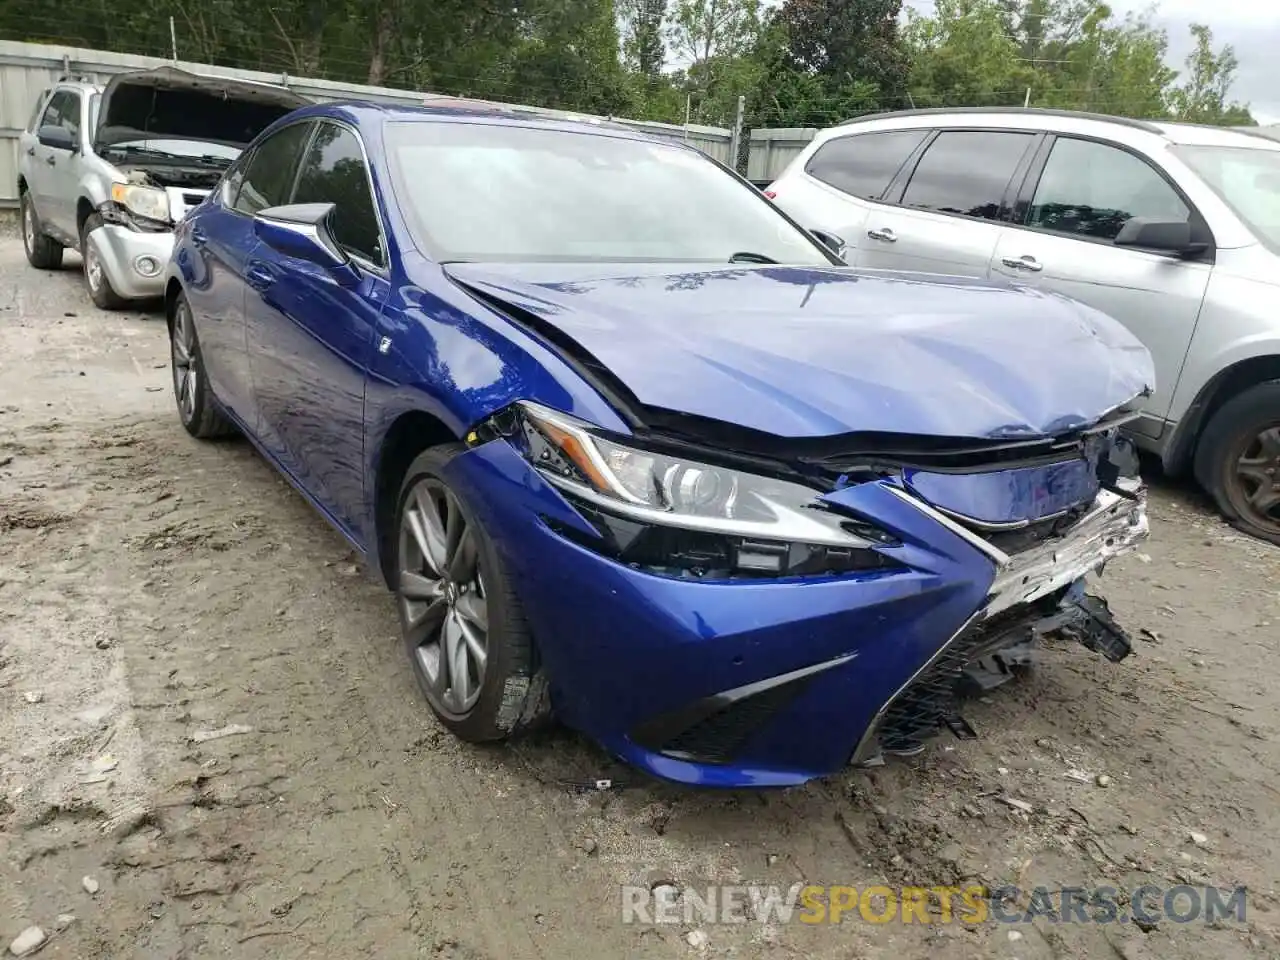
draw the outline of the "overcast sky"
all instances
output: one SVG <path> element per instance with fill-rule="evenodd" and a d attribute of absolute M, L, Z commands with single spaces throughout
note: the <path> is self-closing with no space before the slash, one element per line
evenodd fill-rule
<path fill-rule="evenodd" d="M 1240 63 L 1231 93 L 1232 98 L 1249 104 L 1258 123 L 1280 123 L 1280 4 L 1275 0 L 1164 0 L 1156 4 L 1154 20 L 1169 33 L 1169 66 L 1183 72 L 1185 58 L 1193 49 L 1188 26 L 1193 22 L 1204 22 L 1212 29 L 1215 47 L 1231 44 Z M 1145 10 L 1152 5 L 1146 0 L 1110 0 L 1110 5 L 1117 15 Z M 933 9 L 932 0 L 905 0 L 923 12 Z"/>

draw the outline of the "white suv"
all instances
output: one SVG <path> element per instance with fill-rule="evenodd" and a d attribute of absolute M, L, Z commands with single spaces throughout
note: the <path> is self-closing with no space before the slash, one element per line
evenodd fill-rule
<path fill-rule="evenodd" d="M 846 259 L 858 268 L 1004 278 L 1069 296 L 1110 314 L 1128 326 L 1148 347 L 1156 364 L 1156 386 L 1131 429 L 1137 442 L 1160 457 L 1171 475 L 1190 467 L 1230 520 L 1257 536 L 1280 544 L 1280 142 L 1236 130 L 1133 120 L 1062 111 L 1004 108 L 967 110 L 922 110 L 874 115 L 822 131 L 769 187 L 766 194 L 801 224 L 846 242 Z"/>

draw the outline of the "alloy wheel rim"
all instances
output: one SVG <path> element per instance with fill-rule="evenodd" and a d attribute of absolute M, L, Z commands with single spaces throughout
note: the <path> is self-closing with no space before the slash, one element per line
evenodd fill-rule
<path fill-rule="evenodd" d="M 100 289 L 102 278 L 102 268 L 100 259 L 87 239 L 84 245 L 84 266 L 88 282 L 91 290 L 96 291 Z"/>
<path fill-rule="evenodd" d="M 28 201 L 23 212 L 23 236 L 27 251 L 31 252 L 34 248 L 36 240 L 34 211 L 29 201 Z"/>
<path fill-rule="evenodd" d="M 1235 485 L 1239 494 L 1237 498 L 1239 508 L 1253 524 L 1280 532 L 1280 423 L 1273 423 L 1258 431 L 1240 452 L 1235 465 Z"/>
<path fill-rule="evenodd" d="M 175 395 L 183 423 L 189 423 L 194 413 L 199 372 L 195 362 L 194 333 L 189 311 L 185 304 L 180 304 L 175 312 L 173 332 L 171 338 L 171 361 Z"/>
<path fill-rule="evenodd" d="M 448 716 L 461 717 L 471 710 L 478 699 L 485 678 L 488 655 L 489 610 L 474 530 L 456 497 L 445 484 L 434 478 L 423 478 L 410 490 L 403 513 L 400 535 L 398 595 L 406 641 L 426 679 L 429 699 Z"/>

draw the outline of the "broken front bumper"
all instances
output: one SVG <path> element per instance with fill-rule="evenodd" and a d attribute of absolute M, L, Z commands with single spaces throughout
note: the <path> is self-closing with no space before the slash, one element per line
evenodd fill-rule
<path fill-rule="evenodd" d="M 1089 509 L 1064 536 L 1050 538 L 1010 557 L 977 534 L 958 524 L 954 528 L 986 553 L 998 569 L 984 606 L 882 707 L 854 752 L 854 763 L 875 763 L 882 750 L 907 750 L 945 726 L 963 738 L 974 735 L 955 709 L 957 695 L 964 684 L 988 689 L 1008 678 L 1010 666 L 1028 663 L 1032 645 L 1041 636 L 1059 631 L 1115 662 L 1130 653 L 1130 642 L 1102 599 L 1085 594 L 1085 576 L 1100 572 L 1109 560 L 1131 550 L 1149 535 L 1145 489 L 1135 479 L 1114 491 L 1103 490 Z"/>
<path fill-rule="evenodd" d="M 165 284 L 165 269 L 174 246 L 174 235 L 172 231 L 143 232 L 118 224 L 107 223 L 88 234 L 87 242 L 93 245 L 113 290 L 125 299 L 148 299 L 160 297 L 163 293 Z"/>

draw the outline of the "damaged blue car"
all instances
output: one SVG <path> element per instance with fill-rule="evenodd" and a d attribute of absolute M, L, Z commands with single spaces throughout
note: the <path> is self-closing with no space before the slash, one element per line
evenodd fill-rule
<path fill-rule="evenodd" d="M 919 749 L 938 732 L 975 735 L 956 707 L 965 685 L 997 685 L 1045 632 L 1065 634 L 1113 661 L 1130 651 L 1125 633 L 1083 579 L 1148 535 L 1145 500 L 1133 449 L 1121 433 L 1133 402 L 1154 387 L 1150 355 L 1126 329 L 1087 306 L 1038 291 L 943 277 L 858 273 L 841 262 L 838 239 L 808 233 L 742 180 L 692 149 L 615 126 L 464 103 L 411 109 L 331 103 L 295 111 L 264 131 L 180 226 L 165 288 L 175 395 L 182 426 L 199 439 L 241 432 L 359 552 L 395 595 L 408 663 L 438 721 L 466 741 L 500 741 L 554 714 L 617 756 L 663 779 L 706 786 L 784 786 Z"/>

